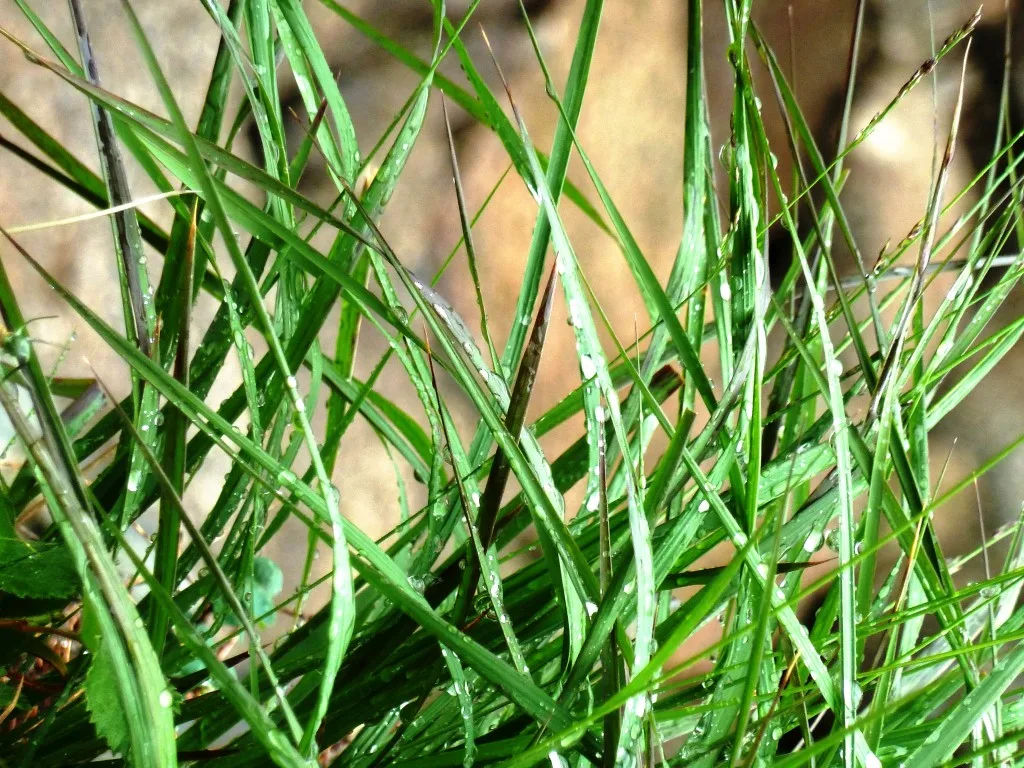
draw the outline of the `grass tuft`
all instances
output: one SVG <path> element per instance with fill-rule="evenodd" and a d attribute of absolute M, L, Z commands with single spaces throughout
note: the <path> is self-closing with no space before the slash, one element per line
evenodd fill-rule
<path fill-rule="evenodd" d="M 729 48 L 715 51 L 704 37 L 705 3 L 687 3 L 686 108 L 670 141 L 683 143 L 681 239 L 667 274 L 646 255 L 578 132 L 603 18 L 603 0 L 583 3 L 566 82 L 556 82 L 524 7 L 522 20 L 557 121 L 550 147 L 537 147 L 498 54 L 476 62 L 466 42 L 483 7 L 475 1 L 457 18 L 433 0 L 426 59 L 332 0 L 323 6 L 414 75 L 415 84 L 379 141 L 362 136 L 303 3 L 293 0 L 206 3 L 220 38 L 195 127 L 186 120 L 150 41 L 129 0 L 119 4 L 167 118 L 102 87 L 103 51 L 93 51 L 82 2 L 70 0 L 77 58 L 24 0 L 15 3 L 48 53 L 0 29 L 10 47 L 89 102 L 99 175 L 0 92 L 0 111 L 19 140 L 0 136 L 0 148 L 96 212 L 20 226 L 0 221 L 0 401 L 24 458 L 0 470 L 0 764 L 54 766 L 109 760 L 130 765 L 556 766 L 1018 765 L 1024 718 L 1018 679 L 1024 672 L 1024 531 L 1019 520 L 982 536 L 971 554 L 949 559 L 934 523 L 1024 442 L 1022 433 L 945 491 L 932 473 L 940 424 L 1012 351 L 1024 330 L 1011 298 L 1024 271 L 1017 139 L 1003 103 L 988 162 L 963 190 L 950 191 L 976 14 L 953 32 L 865 127 L 849 138 L 865 2 L 858 5 L 837 148 L 823 151 L 746 0 L 725 3 Z M 841 193 L 850 176 L 843 162 L 947 56 L 963 62 L 950 131 L 919 226 L 869 268 Z M 453 178 L 435 184 L 457 206 L 461 236 L 431 281 L 416 274 L 379 224 L 440 99 Z M 116 328 L 16 239 L 21 232 L 108 216 L 123 310 Z M 127 387 L 107 370 L 79 380 L 44 371 L 10 273 L 34 271 L 125 366 Z M 511 319 L 486 306 L 487 276 L 501 266 L 475 245 L 474 230 L 498 189 L 518 177 L 537 207 Z M 625 344 L 594 291 L 605 278 L 577 258 L 568 213 L 616 246 L 644 309 Z M 377 539 L 347 514 L 361 478 L 348 462 L 370 436 L 381 443 L 395 470 L 396 527 Z M 508 163 L 476 210 L 466 190 L 449 105 L 497 137 Z M 438 288 L 438 279 L 464 248 L 477 317 L 464 318 Z M 728 136 L 711 124 L 706 72 L 721 60 L 733 77 Z M 541 365 L 575 371 L 556 406 L 535 415 Z M 209 477 L 215 456 L 230 462 L 215 501 L 198 511 L 185 501 L 190 485 Z M 545 348 L 557 304 L 565 306 L 576 356 L 567 365 Z M 782 230 L 792 242 L 793 262 L 769 275 L 768 237 Z M 317 203 L 306 188 L 312 158 L 322 159 L 333 204 Z M 291 563 L 271 562 L 270 553 L 294 525 L 306 539 Z M 773 146 L 760 102 L 775 97 L 787 146 Z M 243 126 L 253 125 L 261 159 L 249 163 L 232 145 Z M 954 285 L 929 315 L 922 307 L 943 273 Z M 157 192 L 134 197 L 127 168 L 141 169 Z M 164 205 L 168 227 L 136 210 L 144 202 Z M 297 592 L 279 600 L 282 566 L 298 579 Z M 283 82 L 295 80 L 299 107 L 286 115 Z M 776 154 L 790 154 L 795 178 L 779 178 Z M 447 58 L 462 66 L 464 82 L 440 74 Z M 973 560 L 984 564 L 981 581 L 959 578 Z M 574 153 L 586 185 L 567 179 Z M 297 147 L 286 139 L 291 121 L 303 128 Z M 234 389 L 215 403 L 215 381 Z M 554 429 L 573 438 L 554 451 Z M 459 433 L 469 411 L 476 431 Z M 912 267 L 895 261 L 917 248 Z"/>

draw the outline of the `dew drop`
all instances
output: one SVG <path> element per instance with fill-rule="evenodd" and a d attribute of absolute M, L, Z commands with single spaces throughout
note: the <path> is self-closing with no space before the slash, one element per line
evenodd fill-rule
<path fill-rule="evenodd" d="M 839 529 L 837 528 L 831 530 L 827 535 L 825 541 L 827 547 L 834 552 L 838 552 L 840 544 L 839 541 Z"/>
<path fill-rule="evenodd" d="M 580 366 L 582 375 L 584 380 L 590 380 L 597 374 L 597 367 L 595 362 L 589 355 L 585 354 L 580 357 Z"/>
<path fill-rule="evenodd" d="M 821 544 L 821 536 L 817 531 L 812 531 L 804 542 L 803 546 L 804 552 L 813 553 L 817 551 Z"/>

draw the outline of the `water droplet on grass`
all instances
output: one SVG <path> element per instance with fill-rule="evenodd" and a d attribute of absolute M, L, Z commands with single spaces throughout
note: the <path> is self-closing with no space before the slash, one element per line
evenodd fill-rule
<path fill-rule="evenodd" d="M 580 366 L 582 375 L 584 380 L 589 380 L 595 376 L 597 372 L 597 366 L 594 360 L 589 355 L 585 354 L 580 357 Z"/>
<path fill-rule="evenodd" d="M 825 540 L 826 546 L 831 550 L 838 553 L 840 544 L 839 535 L 839 529 L 835 528 L 828 532 Z"/>

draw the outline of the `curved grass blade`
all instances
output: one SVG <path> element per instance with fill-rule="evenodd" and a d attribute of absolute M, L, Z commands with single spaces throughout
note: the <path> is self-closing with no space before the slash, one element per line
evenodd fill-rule
<path fill-rule="evenodd" d="M 557 545 L 566 577 L 581 600 L 597 598 L 597 581 L 587 562 L 567 530 L 562 519 L 562 498 L 555 490 L 550 469 L 534 436 L 526 429 L 519 435 L 520 445 L 506 428 L 498 412 L 508 409 L 509 395 L 503 378 L 489 373 L 483 365 L 482 357 L 464 323 L 451 306 L 432 289 L 409 272 L 390 248 L 372 220 L 364 213 L 364 219 L 373 231 L 387 261 L 398 275 L 445 351 L 454 373 L 483 417 L 485 423 L 506 455 L 531 504 L 530 510 L 538 516 L 538 529 L 547 534 Z M 485 379 L 490 391 L 485 393 L 474 377 L 474 370 L 465 365 L 461 352 L 465 352 Z"/>
<path fill-rule="evenodd" d="M 440 618 L 421 595 L 410 586 L 406 573 L 354 524 L 343 519 L 346 537 L 360 556 L 351 561 L 370 584 L 443 644 L 453 650 L 480 674 L 503 690 L 529 714 L 541 722 L 565 725 L 572 719 L 540 689 L 477 643 Z M 29 254 L 21 251 L 23 257 L 88 324 L 134 368 L 166 396 L 179 402 L 197 428 L 219 435 L 242 449 L 244 456 L 235 460 L 255 475 L 259 469 L 277 473 L 278 463 L 244 436 L 233 431 L 230 425 L 130 344 L 104 324 L 100 319 L 49 275 Z M 322 519 L 329 519 L 323 495 L 313 491 L 285 473 L 277 474 L 277 484 L 293 492 Z M 515 446 L 510 442 L 506 448 L 513 459 L 513 470 L 517 468 Z M 222 439 L 217 444 L 231 456 L 235 455 Z M 318 669 L 322 667 L 322 657 L 318 657 Z M 565 543 L 574 550 L 569 537 Z"/>
<path fill-rule="evenodd" d="M 336 14 L 380 48 L 422 78 L 434 69 L 434 65 L 427 63 L 334 0 L 320 0 L 321 4 Z M 495 131 L 501 139 L 504 135 L 505 127 L 510 125 L 507 118 L 499 109 L 496 114 L 490 113 L 482 101 L 475 98 L 464 89 L 439 73 L 435 78 L 436 85 L 442 92 L 482 125 Z M 565 195 L 586 216 L 600 228 L 607 231 L 607 227 L 594 207 L 571 181 L 565 181 Z M 492 117 L 498 120 L 497 127 L 492 127 Z M 550 159 L 544 159 L 545 164 L 550 164 Z M 447 31 L 450 35 L 453 30 L 449 27 Z M 489 93 L 484 83 L 483 89 Z M 454 41 L 458 35 L 452 35 Z"/>
<path fill-rule="evenodd" d="M 282 347 L 277 339 L 273 325 L 260 298 L 259 287 L 236 241 L 216 188 L 203 162 L 194 137 L 189 131 L 139 22 L 128 2 L 124 0 L 122 4 L 130 21 L 138 43 L 169 112 L 172 116 L 191 161 L 198 170 L 199 181 L 210 212 L 227 246 L 235 267 L 245 278 L 257 317 L 282 373 L 286 378 L 288 394 L 299 421 L 301 431 L 317 472 L 320 489 L 332 527 L 332 552 L 334 560 L 331 606 L 331 637 L 321 681 L 317 710 L 307 724 L 300 750 L 308 753 L 313 746 L 313 739 L 326 710 L 333 684 L 354 628 L 354 608 L 348 550 L 336 492 L 324 470 L 314 435 L 305 411 L 305 405 L 298 393 L 296 381 L 289 371 Z"/>
<path fill-rule="evenodd" d="M 151 588 L 154 599 L 160 601 L 177 630 L 178 636 L 194 656 L 200 660 L 217 683 L 218 688 L 231 703 L 235 710 L 250 726 L 254 735 L 274 762 L 283 768 L 308 768 L 309 762 L 299 754 L 289 738 L 277 728 L 275 724 L 239 682 L 233 671 L 219 659 L 196 628 L 190 618 L 159 585 L 118 529 L 112 525 L 107 529 L 116 538 L 140 575 Z"/>
<path fill-rule="evenodd" d="M 509 433 L 514 437 L 522 433 L 529 401 L 535 384 L 553 305 L 555 272 L 552 268 L 545 290 L 529 344 L 524 353 L 512 391 L 505 421 Z M 493 544 L 496 520 L 510 472 L 510 466 L 503 451 L 499 448 L 495 453 L 479 508 L 477 523 L 481 547 L 487 553 Z M 479 575 L 480 563 L 472 562 L 467 568 L 463 584 L 463 613 L 468 609 Z"/>
<path fill-rule="evenodd" d="M 512 662 L 520 674 L 529 674 L 524 655 L 504 604 L 504 590 L 500 575 L 500 567 L 496 553 L 484 540 L 479 526 L 475 524 L 471 510 L 479 506 L 473 496 L 476 492 L 467 489 L 467 481 L 473 482 L 467 471 L 465 454 L 461 446 L 454 446 L 438 388 L 432 358 L 428 357 L 433 387 L 438 403 L 438 409 L 445 445 L 453 460 L 455 478 L 468 529 L 476 555 L 475 568 L 467 568 L 467 573 L 475 571 L 476 575 L 471 583 L 474 589 L 481 572 L 487 587 L 488 597 L 503 633 Z M 461 598 L 464 606 L 472 607 L 472 589 L 467 589 L 465 580 L 463 584 L 465 597 Z M 464 610 L 457 612 L 455 619 L 456 626 L 462 624 L 466 617 Z"/>
<path fill-rule="evenodd" d="M 908 764 L 929 768 L 943 764 L 950 759 L 954 752 L 969 736 L 978 723 L 1024 670 L 1024 644 L 1020 644 L 1002 658 L 976 688 L 967 693 L 963 700 L 947 711 L 946 715 L 933 725 L 930 733 L 920 747 L 907 757 Z"/>
<path fill-rule="evenodd" d="M 600 345 L 579 276 L 579 265 L 562 224 L 545 178 L 528 137 L 527 131 L 499 67 L 501 77 L 518 124 L 523 148 L 530 160 L 534 184 L 551 225 L 556 257 L 556 266 L 567 302 L 579 354 L 580 369 L 584 383 L 592 382 L 591 394 L 584 388 L 584 402 L 589 442 L 596 449 L 596 433 L 604 429 L 604 418 L 598 418 L 599 397 L 603 397 L 610 407 L 610 417 L 623 458 L 628 464 L 625 472 L 630 528 L 636 571 L 636 595 L 637 613 L 633 669 L 644 667 L 650 658 L 655 616 L 655 590 L 649 526 L 642 508 L 642 499 L 636 488 L 634 460 L 630 452 L 628 436 L 622 423 L 618 398 L 608 374 L 607 362 Z M 641 721 L 648 701 L 645 692 L 629 700 L 624 713 L 616 756 L 616 766 L 632 755 L 641 734 Z M 600 494 L 590 486 L 598 482 L 598 460 L 592 460 L 587 492 Z M 583 640 L 581 635 L 572 657 L 577 658 Z"/>
<path fill-rule="evenodd" d="M 354 182 L 358 164 L 358 147 L 354 128 L 335 76 L 331 71 L 302 8 L 302 4 L 297 0 L 271 0 L 280 22 L 284 20 L 297 46 L 286 46 L 285 51 L 294 68 L 297 62 L 301 62 L 300 55 L 307 61 L 326 101 L 338 136 L 337 144 L 333 134 L 326 125 L 321 125 L 316 134 L 317 142 L 326 155 L 330 172 L 339 174 L 341 179 L 350 184 Z M 311 116 L 317 113 L 320 101 L 308 98 L 310 85 L 305 79 L 300 79 L 299 86 L 307 109 Z M 303 74 L 305 68 L 301 67 L 296 73 Z"/>
<path fill-rule="evenodd" d="M 97 634 L 89 636 L 95 653 L 103 653 L 109 662 L 106 668 L 113 676 L 117 700 L 121 706 L 130 760 L 140 766 L 176 764 L 175 738 L 169 693 L 157 657 L 145 631 L 145 626 L 127 592 L 91 514 L 81 500 L 84 494 L 76 462 L 72 460 L 67 438 L 34 354 L 30 351 L 26 363 L 37 416 L 43 427 L 42 436 L 37 436 L 25 417 L 9 382 L 0 383 L 0 400 L 32 459 L 38 480 L 64 540 L 72 554 L 93 619 L 97 622 Z M 0 267 L 0 301 L 6 323 L 21 318 L 5 273 Z M 4 232 L 8 240 L 20 251 L 20 246 Z M 102 648 L 94 644 L 97 639 L 102 642 Z"/>
<path fill-rule="evenodd" d="M 205 566 L 209 569 L 224 598 L 241 625 L 241 629 L 247 634 L 253 653 L 262 665 L 274 688 L 274 694 L 285 715 L 293 737 L 297 740 L 300 736 L 301 729 L 277 679 L 274 674 L 270 660 L 262 649 L 262 639 L 225 573 L 202 533 L 194 525 L 184 509 L 180 490 L 175 487 L 175 480 L 163 470 L 156 457 L 147 447 L 143 447 L 144 458 L 149 462 L 169 506 L 173 506 Z M 134 427 L 114 400 L 110 398 L 115 403 L 114 410 L 130 431 L 134 432 Z M 173 591 L 161 587 L 167 595 L 174 595 Z M 157 579 L 154 572 L 153 579 Z"/>

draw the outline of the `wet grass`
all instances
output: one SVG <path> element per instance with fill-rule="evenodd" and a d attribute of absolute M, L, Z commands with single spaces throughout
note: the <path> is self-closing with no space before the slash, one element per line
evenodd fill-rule
<path fill-rule="evenodd" d="M 532 30 L 538 68 L 560 117 L 551 147 L 535 147 L 511 87 L 489 88 L 494 60 L 474 61 L 463 43 L 478 3 L 457 19 L 435 3 L 430 59 L 422 59 L 330 0 L 324 4 L 418 75 L 419 83 L 370 158 L 361 158 L 345 99 L 298 0 L 246 0 L 206 8 L 222 32 L 198 125 L 187 124 L 149 43 L 163 31 L 140 26 L 128 1 L 122 6 L 168 118 L 158 116 L 102 88 L 82 3 L 70 1 L 79 51 L 68 52 L 24 0 L 16 2 L 39 36 L 7 41 L 53 74 L 53 89 L 75 88 L 90 100 L 100 172 L 96 175 L 0 93 L 0 110 L 19 135 L 1 146 L 110 217 L 125 320 L 113 328 L 55 278 L 5 229 L 0 276 L 4 373 L 0 395 L 27 460 L 4 475 L 0 506 L 0 630 L 6 674 L 0 679 L 1 765 L 79 765 L 104 757 L 133 765 L 309 765 L 334 759 L 348 766 L 551 765 L 1016 765 L 1024 718 L 1015 681 L 1024 669 L 1024 613 L 1017 607 L 1024 576 L 1024 532 L 1012 524 L 971 553 L 989 566 L 985 580 L 959 587 L 931 519 L 1016 447 L 1020 438 L 941 496 L 929 474 L 932 431 L 1017 343 L 1024 318 L 993 324 L 1024 268 L 1005 248 L 1021 227 L 1016 150 L 1004 102 L 991 162 L 965 191 L 947 191 L 964 85 L 928 205 L 914 234 L 867 265 L 842 205 L 843 161 L 942 60 L 965 61 L 975 17 L 948 38 L 860 134 L 848 136 L 857 68 L 851 68 L 838 148 L 817 146 L 783 72 L 750 19 L 750 2 L 726 2 L 729 29 L 734 83 L 731 135 L 711 141 L 704 63 L 726 52 L 704 50 L 701 0 L 688 3 L 687 101 L 675 140 L 684 142 L 682 239 L 667 282 L 661 283 L 576 135 L 604 2 L 584 4 L 567 82 L 554 82 Z M 463 236 L 452 254 L 467 257 L 478 316 L 463 318 L 429 281 L 411 272 L 377 227 L 420 134 L 431 99 L 460 107 L 496 135 L 538 207 L 508 340 L 492 335 L 480 276 L 494 267 L 473 246 L 473 223 L 450 130 L 451 162 Z M 8 275 L 13 267 L 34 269 L 131 370 L 131 395 L 115 403 L 102 380 L 67 381 L 43 371 Z M 429 500 L 380 541 L 341 514 L 347 486 L 360 481 L 338 459 L 354 422 L 366 422 Z M 573 205 L 617 243 L 646 310 L 633 339 L 615 337 L 561 220 Z M 568 307 L 580 377 L 556 407 L 531 422 L 527 416 L 555 301 Z M 300 592 L 275 604 L 281 574 L 262 552 L 291 518 L 309 529 Z M 218 500 L 193 524 L 180 500 L 215 448 L 232 461 Z M 136 212 L 124 163 L 143 167 L 174 213 L 169 230 Z M 277 69 L 289 68 L 299 83 L 307 128 L 297 151 L 288 146 Z M 269 647 L 259 633 L 325 581 L 331 598 Z M 313 155 L 324 160 L 338 200 L 327 210 L 303 194 L 298 183 Z M 795 258 L 771 288 L 766 246 L 770 228 L 789 231 Z M 264 164 L 257 167 L 232 154 L 229 143 L 246 120 L 256 125 Z M 789 146 L 770 146 L 759 104 L 774 97 L 786 118 Z M 379 377 L 389 363 L 404 376 L 419 408 L 407 409 L 385 396 Z M 36 542 L 25 539 L 17 521 L 42 497 L 54 523 Z M 215 407 L 207 395 L 229 359 L 242 371 L 235 391 Z M 928 281 L 939 271 L 957 276 L 932 316 L 921 310 Z M 540 438 L 569 422 L 579 438 L 559 456 L 546 452 Z M 128 539 L 147 509 L 158 519 L 150 552 Z M 387 347 L 364 381 L 354 371 L 370 336 Z M 476 433 L 459 434 L 449 391 L 475 410 Z M 945 230 L 940 214 L 972 189 L 977 202 Z M 189 358 L 197 304 L 217 309 Z M 466 78 L 459 84 L 435 72 L 444 57 L 458 57 Z M 779 179 L 774 154 L 798 156 L 796 179 Z M 108 443 L 117 445 L 93 481 L 84 466 Z M 315 580 L 312 563 L 318 545 L 331 553 L 329 575 Z M 687 642 L 706 625 L 722 629 L 710 648 Z M 517 536 L 528 530 L 540 556 L 517 557 Z M 730 553 L 713 569 L 696 561 L 723 542 Z M 587 183 L 566 181 L 571 154 L 581 158 Z M 754 92 L 752 67 L 768 71 L 771 92 Z M 809 584 L 806 568 L 825 558 L 835 567 Z M 901 551 L 889 572 L 878 566 L 883 545 Z M 130 589 L 122 572 L 126 557 L 146 590 Z M 238 179 L 261 191 L 259 205 L 235 191 Z M 232 84 L 245 94 L 237 113 L 228 108 Z M 1002 541 L 1005 560 L 990 563 L 988 545 Z M 704 365 L 719 364 L 722 386 L 716 390 Z M 892 266 L 904 252 L 917 253 L 913 268 Z M 566 507 L 571 488 L 583 488 L 579 509 Z M 853 278 L 834 253 L 853 253 Z M 231 639 L 246 650 L 224 658 Z M 854 418 L 855 397 L 871 404 Z"/>

